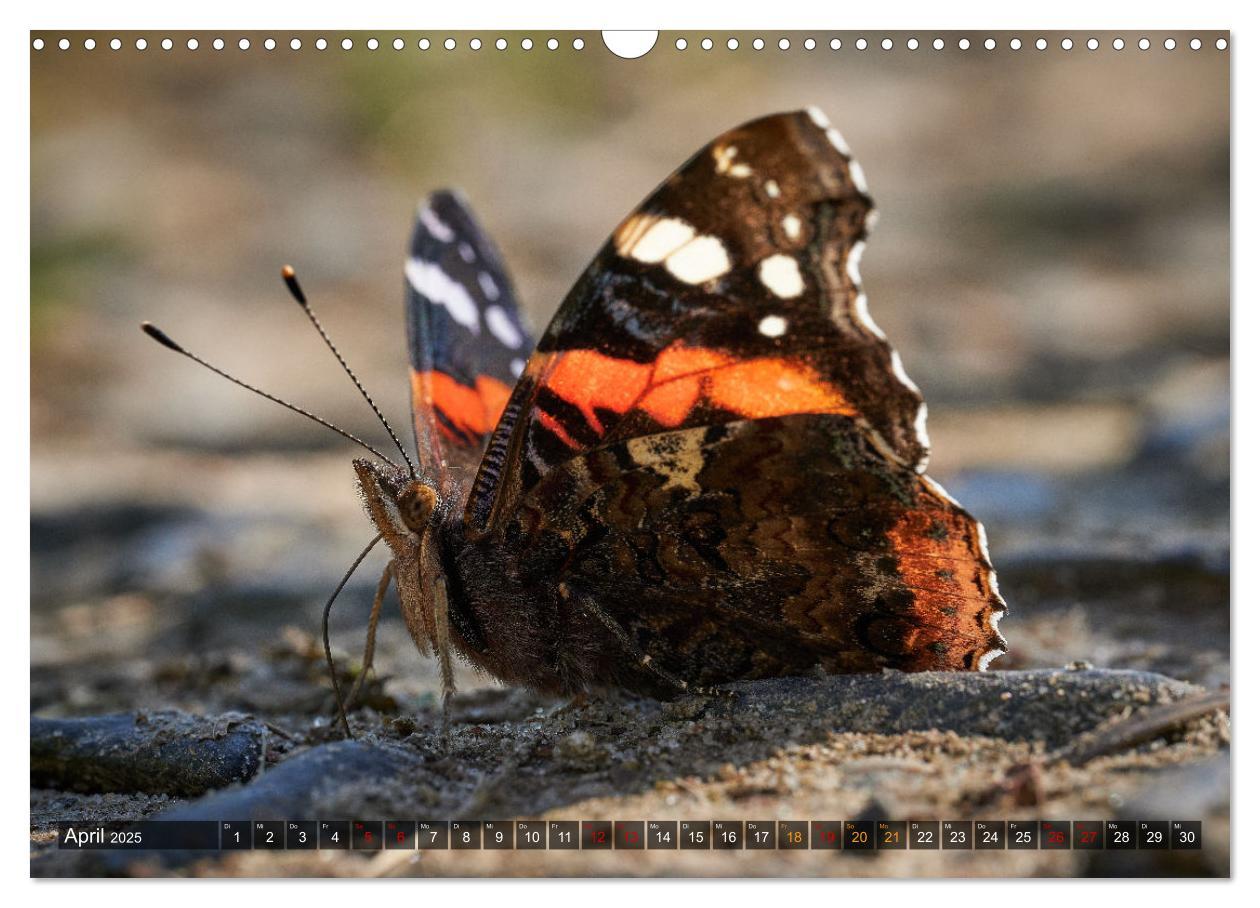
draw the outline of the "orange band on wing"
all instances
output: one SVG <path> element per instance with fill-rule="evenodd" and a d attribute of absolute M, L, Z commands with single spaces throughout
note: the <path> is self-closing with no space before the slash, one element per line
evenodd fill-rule
<path fill-rule="evenodd" d="M 440 371 L 419 372 L 412 370 L 413 401 L 429 401 L 445 417 L 445 422 L 439 420 L 438 425 L 444 436 L 455 444 L 466 445 L 477 443 L 494 429 L 511 394 L 511 388 L 504 383 L 489 376 L 478 376 L 473 388 Z"/>
<path fill-rule="evenodd" d="M 810 412 L 855 415 L 857 411 L 838 389 L 823 379 L 812 368 L 781 357 L 763 357 L 743 360 L 719 350 L 674 345 L 662 351 L 652 363 L 610 357 L 588 348 L 559 353 L 544 382 L 545 387 L 579 411 L 595 434 L 606 434 L 597 410 L 622 414 L 640 410 L 666 429 L 680 427 L 695 408 L 705 403 L 746 418 L 764 418 Z M 555 433 L 562 441 L 574 447 L 570 432 Z"/>
<path fill-rule="evenodd" d="M 739 362 L 708 375 L 709 386 L 708 395 L 713 404 L 751 419 L 783 416 L 800 413 L 839 413 L 852 416 L 858 412 L 833 385 L 821 379 L 813 369 L 778 358 L 765 358 Z"/>
<path fill-rule="evenodd" d="M 546 387 L 579 410 L 595 433 L 603 434 L 604 429 L 595 412 L 596 408 L 622 413 L 628 412 L 644 391 L 651 375 L 652 365 L 608 357 L 593 350 L 578 349 L 565 352 L 559 355 L 546 380 Z"/>

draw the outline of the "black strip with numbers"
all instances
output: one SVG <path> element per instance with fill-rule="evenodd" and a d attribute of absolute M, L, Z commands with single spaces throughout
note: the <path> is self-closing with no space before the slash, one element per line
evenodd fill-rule
<path fill-rule="evenodd" d="M 769 849 L 829 851 L 998 850 L 1123 850 L 1148 849 L 1201 850 L 1203 829 L 1202 820 L 721 820 L 290 820 L 140 821 L 97 824 L 64 823 L 57 826 L 58 848 L 68 850 L 174 850 L 197 851 L 262 850 L 327 850 L 374 851 L 383 849 L 426 850 L 701 850 L 712 851 Z"/>

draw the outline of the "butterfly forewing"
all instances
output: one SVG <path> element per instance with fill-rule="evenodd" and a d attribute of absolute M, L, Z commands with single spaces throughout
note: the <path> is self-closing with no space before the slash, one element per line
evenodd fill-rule
<path fill-rule="evenodd" d="M 508 408 L 521 418 L 499 428 L 495 443 L 505 449 L 510 469 L 476 482 L 467 517 L 473 530 L 486 528 L 495 509 L 510 510 L 549 469 L 575 455 L 613 442 L 666 430 L 807 412 L 843 414 L 852 418 L 893 461 L 921 472 L 928 456 L 923 399 L 867 310 L 857 268 L 872 206 L 862 175 L 840 136 L 816 111 L 767 117 L 725 133 L 689 160 L 620 225 L 575 286 L 542 337 Z"/>
<path fill-rule="evenodd" d="M 418 450 L 427 475 L 443 477 L 466 489 L 481 461 L 487 443 L 533 346 L 518 309 L 515 291 L 495 245 L 478 225 L 466 203 L 455 192 L 443 191 L 432 194 L 418 209 L 405 271 L 407 322 L 414 422 Z"/>

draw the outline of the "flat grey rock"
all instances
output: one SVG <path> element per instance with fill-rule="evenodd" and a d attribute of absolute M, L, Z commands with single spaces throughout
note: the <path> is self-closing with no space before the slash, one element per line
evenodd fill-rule
<path fill-rule="evenodd" d="M 176 711 L 161 711 L 66 719 L 30 718 L 31 785 L 37 787 L 86 792 L 135 792 L 193 797 L 253 777 L 262 762 L 263 725 L 255 720 L 238 715 L 203 718 Z"/>
<path fill-rule="evenodd" d="M 730 718 L 747 726 L 747 734 L 770 739 L 843 731 L 890 734 L 911 731 L 951 731 L 960 735 L 1043 742 L 1048 748 L 1063 746 L 1072 738 L 1134 708 L 1176 700 L 1202 691 L 1196 686 L 1144 671 L 1050 670 L 972 673 L 936 672 L 794 678 L 732 686 L 741 695 Z"/>

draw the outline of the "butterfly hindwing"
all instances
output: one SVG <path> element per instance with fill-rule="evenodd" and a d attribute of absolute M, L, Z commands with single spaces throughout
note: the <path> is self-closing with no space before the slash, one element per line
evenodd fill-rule
<path fill-rule="evenodd" d="M 440 475 L 464 485 L 469 483 L 533 345 L 520 317 L 514 289 L 499 252 L 457 193 L 443 191 L 434 193 L 419 207 L 405 269 L 407 326 L 415 432 L 421 459 L 431 475 Z"/>
<path fill-rule="evenodd" d="M 656 665 L 695 684 L 802 673 L 818 666 L 831 673 L 881 670 L 977 669 L 1005 646 L 995 624 L 1005 610 L 988 557 L 982 528 L 931 479 L 889 463 L 847 416 L 805 414 L 678 430 L 615 443 L 571 459 L 548 474 L 524 499 L 508 534 L 519 541 L 520 563 L 536 565 L 540 582 L 563 585 L 567 596 L 601 603 Z M 617 683 L 634 687 L 632 662 Z"/>

